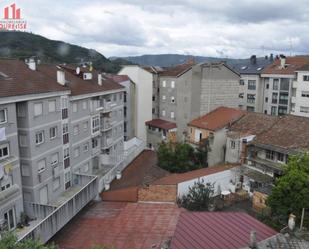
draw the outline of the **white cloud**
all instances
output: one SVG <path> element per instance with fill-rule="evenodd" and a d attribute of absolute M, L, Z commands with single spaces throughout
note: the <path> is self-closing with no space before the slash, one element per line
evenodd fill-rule
<path fill-rule="evenodd" d="M 262 0 L 258 1 L 250 0 L 227 0 L 219 2 L 215 0 L 158 0 L 154 1 L 142 0 L 116 0 L 112 1 L 102 0 L 95 0 L 90 2 L 82 1 L 50 1 L 36 0 L 24 2 L 20 0 L 16 3 L 22 7 L 23 14 L 28 21 L 29 29 L 33 32 L 54 39 L 60 40 L 95 49 L 107 56 L 121 56 L 145 54 L 174 53 L 180 53 L 209 56 L 247 57 L 254 53 L 260 55 L 271 52 L 289 52 L 291 45 L 295 53 L 309 53 L 309 35 L 307 31 L 309 20 L 309 7 L 306 0 L 293 1 L 289 0 Z M 0 7 L 7 5 L 11 2 L 6 0 Z"/>

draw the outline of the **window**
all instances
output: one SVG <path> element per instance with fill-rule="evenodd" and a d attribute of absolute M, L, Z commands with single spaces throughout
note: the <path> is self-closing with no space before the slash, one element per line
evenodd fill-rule
<path fill-rule="evenodd" d="M 155 114 L 155 108 L 152 108 L 152 114 Z"/>
<path fill-rule="evenodd" d="M 275 152 L 270 150 L 266 150 L 266 159 L 273 160 L 274 160 Z"/>
<path fill-rule="evenodd" d="M 175 116 L 174 112 L 171 112 L 170 114 L 172 119 L 176 118 L 175 117 Z"/>
<path fill-rule="evenodd" d="M 171 103 L 175 103 L 175 97 L 173 95 L 171 98 Z"/>
<path fill-rule="evenodd" d="M 247 94 L 247 103 L 255 103 L 255 94 Z"/>
<path fill-rule="evenodd" d="M 278 93 L 272 93 L 272 102 L 273 104 L 277 104 L 278 102 Z"/>
<path fill-rule="evenodd" d="M 49 112 L 55 112 L 56 110 L 56 100 L 50 100 L 52 101 L 48 101 L 48 104 Z"/>
<path fill-rule="evenodd" d="M 248 80 L 248 90 L 256 90 L 256 81 L 254 80 Z"/>
<path fill-rule="evenodd" d="M 15 211 L 13 208 L 8 211 L 4 213 L 4 219 L 7 223 L 8 225 L 8 229 L 11 230 L 15 229 L 16 225 L 15 215 Z"/>
<path fill-rule="evenodd" d="M 36 133 L 35 138 L 36 145 L 38 145 L 44 143 L 44 131 L 39 131 L 41 132 Z"/>
<path fill-rule="evenodd" d="M 43 114 L 43 104 L 41 103 L 35 103 L 34 106 L 34 116 L 39 116 Z"/>
<path fill-rule="evenodd" d="M 51 127 L 50 130 L 50 139 L 53 139 L 57 137 L 57 127 Z"/>
<path fill-rule="evenodd" d="M 60 177 L 57 177 L 53 182 L 53 191 L 57 191 L 55 190 L 59 189 L 60 185 Z"/>
<path fill-rule="evenodd" d="M 74 135 L 78 135 L 79 133 L 79 126 L 77 125 L 76 124 L 73 128 L 73 133 Z"/>
<path fill-rule="evenodd" d="M 244 83 L 244 80 L 241 79 L 239 82 L 239 85 L 244 85 L 245 81 Z"/>
<path fill-rule="evenodd" d="M 239 98 L 243 98 L 244 97 L 244 93 L 240 93 L 239 96 Z"/>
<path fill-rule="evenodd" d="M 92 139 L 92 147 L 93 149 L 97 147 L 98 147 L 98 140 L 96 139 Z"/>
<path fill-rule="evenodd" d="M 277 156 L 277 161 L 281 162 L 285 162 L 284 154 L 283 153 L 279 153 L 278 151 Z"/>
<path fill-rule="evenodd" d="M 65 189 L 68 189 L 71 185 L 71 175 L 70 171 L 69 171 L 65 173 Z"/>
<path fill-rule="evenodd" d="M 230 147 L 231 149 L 235 149 L 235 145 L 236 145 L 234 140 L 231 140 L 230 143 Z"/>
<path fill-rule="evenodd" d="M 279 88 L 279 79 L 274 79 L 273 82 L 273 90 L 278 90 Z"/>
<path fill-rule="evenodd" d="M 162 116 L 165 117 L 166 113 L 166 111 L 164 110 L 162 110 Z"/>
<path fill-rule="evenodd" d="M 128 117 L 127 116 L 127 108 L 128 107 L 124 106 L 124 118 Z"/>
<path fill-rule="evenodd" d="M 78 106 L 76 102 L 74 102 L 72 107 L 73 111 L 73 112 L 77 112 L 78 108 Z"/>
<path fill-rule="evenodd" d="M 125 91 L 124 96 L 124 103 L 128 102 L 127 101 L 127 93 Z"/>
<path fill-rule="evenodd" d="M 283 115 L 287 114 L 287 107 L 281 106 L 279 106 L 278 111 L 278 115 Z"/>
<path fill-rule="evenodd" d="M 89 144 L 87 143 L 85 144 L 84 144 L 83 148 L 84 152 L 88 152 L 89 148 Z"/>
<path fill-rule="evenodd" d="M 63 151 L 64 164 L 64 168 L 68 168 L 70 165 L 70 159 L 69 148 L 65 148 Z"/>
<path fill-rule="evenodd" d="M 51 160 L 51 165 L 54 165 L 58 164 L 58 160 L 59 158 L 58 153 L 54 153 L 53 155 L 52 153 Z"/>
<path fill-rule="evenodd" d="M 155 101 L 155 95 L 152 96 L 152 101 Z"/>
<path fill-rule="evenodd" d="M 87 131 L 88 129 L 88 121 L 86 121 L 83 123 L 83 127 L 84 131 Z"/>
<path fill-rule="evenodd" d="M 300 112 L 305 113 L 309 113 L 309 107 L 301 106 L 300 107 Z"/>
<path fill-rule="evenodd" d="M 7 144 L 3 144 L 5 145 L 0 145 L 0 159 L 3 159 L 8 157 L 9 155 L 9 145 Z"/>
<path fill-rule="evenodd" d="M 252 112 L 256 111 L 255 110 L 255 108 L 251 106 L 247 106 L 246 110 L 247 108 L 247 111 Z"/>
<path fill-rule="evenodd" d="M 309 98 L 309 91 L 302 91 L 301 94 L 302 98 L 303 97 Z"/>
<path fill-rule="evenodd" d="M 78 158 L 80 154 L 80 150 L 79 147 L 78 147 L 74 149 L 74 155 L 75 159 L 77 156 Z"/>
<path fill-rule="evenodd" d="M 171 81 L 171 88 L 175 88 L 175 81 Z"/>
<path fill-rule="evenodd" d="M 82 109 L 85 110 L 87 109 L 87 101 L 83 101 L 82 104 Z"/>
<path fill-rule="evenodd" d="M 271 108 L 271 115 L 277 115 L 277 107 L 273 106 Z"/>
<path fill-rule="evenodd" d="M 303 81 L 309 81 L 309 75 L 304 75 L 303 77 Z"/>
<path fill-rule="evenodd" d="M 117 100 L 117 95 L 115 94 L 113 94 L 113 102 L 116 102 Z"/>
<path fill-rule="evenodd" d="M 268 97 L 265 97 L 265 102 L 268 103 Z"/>
<path fill-rule="evenodd" d="M 266 84 L 266 89 L 269 89 L 269 84 Z"/>
<path fill-rule="evenodd" d="M 38 164 L 38 173 L 40 173 L 44 171 L 46 167 L 46 160 L 44 159 L 39 161 L 38 160 L 37 166 Z"/>
<path fill-rule="evenodd" d="M 23 164 L 21 166 L 21 175 L 25 177 L 27 177 L 31 175 L 30 173 L 30 169 L 29 165 Z"/>
<path fill-rule="evenodd" d="M 19 135 L 19 143 L 21 147 L 27 147 L 28 145 L 27 140 L 27 136 L 25 135 Z"/>
<path fill-rule="evenodd" d="M 164 95 L 162 95 L 162 100 L 166 100 L 166 96 Z"/>
<path fill-rule="evenodd" d="M 100 120 L 99 116 L 96 116 L 92 118 L 92 133 L 95 133 L 99 131 L 100 129 Z"/>
<path fill-rule="evenodd" d="M 63 144 L 65 144 L 69 143 L 69 137 L 68 128 L 68 124 L 66 123 L 64 123 L 62 127 L 63 131 L 62 133 L 63 135 Z"/>
<path fill-rule="evenodd" d="M 0 124 L 6 123 L 7 121 L 7 113 L 6 109 L 2 109 L 1 111 L 0 109 Z"/>
<path fill-rule="evenodd" d="M 288 105 L 288 101 L 289 95 L 288 93 L 280 93 L 279 102 L 279 104 Z"/>
<path fill-rule="evenodd" d="M 280 84 L 280 90 L 289 91 L 289 85 L 290 87 L 289 81 L 290 80 L 286 78 L 282 78 Z"/>
<path fill-rule="evenodd" d="M 162 81 L 162 87 L 164 87 L 165 89 L 166 85 L 166 81 L 164 81 L 166 80 Z"/>

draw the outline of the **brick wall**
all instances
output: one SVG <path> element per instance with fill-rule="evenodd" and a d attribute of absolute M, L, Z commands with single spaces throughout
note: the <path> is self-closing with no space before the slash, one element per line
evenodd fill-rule
<path fill-rule="evenodd" d="M 138 201 L 162 202 L 176 202 L 177 194 L 177 185 L 149 185 L 151 186 L 144 187 L 140 187 L 138 191 Z"/>

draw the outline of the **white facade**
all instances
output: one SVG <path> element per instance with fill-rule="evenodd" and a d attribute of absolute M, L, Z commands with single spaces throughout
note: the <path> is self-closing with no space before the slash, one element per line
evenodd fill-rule
<path fill-rule="evenodd" d="M 297 78 L 292 84 L 293 92 L 292 99 L 292 103 L 291 114 L 300 116 L 309 117 L 309 70 L 305 71 L 301 71 L 297 72 Z"/>
<path fill-rule="evenodd" d="M 153 88 L 152 86 L 153 82 L 153 75 L 147 71 L 140 67 L 135 65 L 128 65 L 130 66 L 125 66 L 119 71 L 118 75 L 125 75 L 129 76 L 132 81 L 136 84 L 136 116 L 135 120 L 136 128 L 136 135 L 140 140 L 146 141 L 147 136 L 146 135 L 146 129 L 145 122 L 152 119 L 152 98 L 153 92 L 152 94 Z"/>
<path fill-rule="evenodd" d="M 204 181 L 204 184 L 208 183 L 213 184 L 214 184 L 214 196 L 220 195 L 222 191 L 227 191 L 235 192 L 235 183 L 237 183 L 239 179 L 236 173 L 236 168 L 232 168 L 234 169 L 227 170 L 201 177 L 189 180 L 184 182 L 178 183 L 177 194 L 178 196 L 182 196 L 188 193 L 189 189 L 189 187 L 193 186 L 195 182 L 202 181 Z"/>

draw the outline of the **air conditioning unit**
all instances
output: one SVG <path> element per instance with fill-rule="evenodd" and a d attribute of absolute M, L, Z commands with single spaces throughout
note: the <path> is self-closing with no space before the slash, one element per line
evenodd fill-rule
<path fill-rule="evenodd" d="M 83 80 L 92 80 L 92 73 L 84 73 L 83 76 Z"/>

